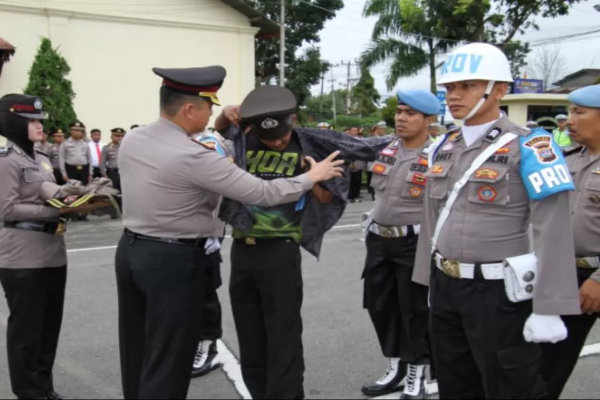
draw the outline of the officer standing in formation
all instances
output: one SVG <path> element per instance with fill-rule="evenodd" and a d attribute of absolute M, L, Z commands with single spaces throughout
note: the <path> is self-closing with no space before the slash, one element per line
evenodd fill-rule
<path fill-rule="evenodd" d="M 568 152 L 566 160 L 578 191 L 571 192 L 570 205 L 571 217 L 575 247 L 576 267 L 580 290 L 580 299 L 582 315 L 571 315 L 562 317 L 569 333 L 567 340 L 554 344 L 543 344 L 542 373 L 547 385 L 547 399 L 559 399 L 564 388 L 576 365 L 589 333 L 600 316 L 600 156 L 600 92 L 600 84 L 576 90 L 567 97 L 571 103 L 568 124 L 570 136 L 583 146 Z"/>
<path fill-rule="evenodd" d="M 430 148 L 425 205 L 413 276 L 415 282 L 430 286 L 430 337 L 441 398 L 539 398 L 545 395 L 546 389 L 541 373 L 539 342 L 559 342 L 568 336 L 560 315 L 580 314 L 575 271 L 572 267 L 574 250 L 572 232 L 564 228 L 570 224 L 568 204 L 570 191 L 574 188 L 561 152 L 548 133 L 542 130 L 532 132 L 512 123 L 500 112 L 500 102 L 512 81 L 508 59 L 501 50 L 489 44 L 473 43 L 453 51 L 444 65 L 439 83 L 447 89 L 447 102 L 453 118 L 464 120 L 462 131 L 446 136 Z M 531 223 L 533 231 L 533 248 L 536 254 L 530 254 L 528 230 Z"/>
<path fill-rule="evenodd" d="M 420 227 L 426 179 L 424 174 L 428 171 L 426 148 L 432 143 L 429 138 L 428 127 L 439 111 L 439 101 L 430 91 L 414 90 L 397 93 L 398 105 L 395 117 L 396 140 L 380 153 L 378 160 L 371 165 L 373 174 L 372 183 L 376 193 L 376 201 L 373 209 L 366 239 L 367 253 L 364 272 L 364 306 L 368 311 L 377 334 L 383 355 L 389 359 L 389 367 L 383 377 L 374 383 L 366 384 L 361 390 L 368 396 L 379 396 L 398 390 L 398 386 L 404 385 L 403 399 L 426 398 L 425 377 L 425 366 L 430 364 L 428 333 L 427 329 L 428 309 L 427 299 L 428 291 L 426 286 L 412 282 L 413 267 Z"/>
<path fill-rule="evenodd" d="M 111 130 L 111 143 L 102 148 L 101 157 L 99 167 L 102 176 L 111 179 L 114 188 L 120 191 L 121 189 L 118 161 L 118 155 L 120 143 L 125 133 L 125 130 L 121 128 L 115 128 Z"/>
<path fill-rule="evenodd" d="M 280 203 L 295 202 L 318 182 L 341 176 L 343 160 L 333 161 L 338 151 L 319 164 L 311 160 L 312 168 L 308 173 L 293 178 L 264 181 L 249 174 L 215 151 L 213 146 L 192 140 L 190 136 L 205 129 L 212 112 L 212 104 L 220 105 L 217 94 L 226 74 L 222 67 L 185 69 L 153 69 L 163 80 L 160 95 L 161 118 L 154 123 L 135 129 L 125 136 L 120 148 L 118 160 L 123 191 L 123 223 L 125 231 L 117 247 L 116 262 L 122 383 L 125 398 L 186 398 L 190 380 L 190 371 L 201 330 L 202 303 L 204 299 L 206 269 L 215 261 L 204 249 L 214 234 L 214 212 L 220 201 L 221 195 L 250 204 L 273 206 Z"/>
<path fill-rule="evenodd" d="M 36 142 L 35 147 L 35 149 L 40 151 L 45 154 L 48 154 L 48 149 L 52 146 L 47 142 L 48 134 L 44 132 L 42 138 L 41 142 Z"/>
<path fill-rule="evenodd" d="M 46 205 L 41 196 L 42 184 L 46 182 L 55 183 L 52 167 L 46 155 L 34 148 L 34 144 L 42 139 L 42 125 L 40 120 L 45 119 L 40 99 L 31 96 L 11 94 L 0 98 L 0 134 L 10 141 L 11 147 L 0 149 L 0 217 L 3 221 L 4 229 L 0 230 L 0 279 L 8 305 L 10 314 L 7 327 L 7 352 L 12 392 L 20 399 L 61 399 L 60 395 L 54 392 L 52 373 L 62 322 L 67 270 L 67 255 L 63 234 L 65 226 L 59 217 L 64 211 Z M 87 205 L 87 210 L 91 211 L 95 206 Z"/>
<path fill-rule="evenodd" d="M 71 179 L 80 181 L 84 186 L 88 184 L 92 177 L 92 165 L 91 152 L 87 142 L 83 138 L 85 131 L 85 126 L 80 122 L 75 122 L 70 125 L 70 135 L 72 136 L 61 145 L 59 153 L 59 160 L 61 172 L 65 182 Z"/>
<path fill-rule="evenodd" d="M 54 176 L 57 184 L 59 185 L 63 185 L 66 183 L 63 179 L 63 176 L 60 169 L 60 159 L 59 155 L 61 146 L 64 141 L 64 135 L 63 130 L 59 129 L 53 133 L 53 137 L 54 143 L 47 151 L 48 158 L 50 159 L 53 169 Z"/>

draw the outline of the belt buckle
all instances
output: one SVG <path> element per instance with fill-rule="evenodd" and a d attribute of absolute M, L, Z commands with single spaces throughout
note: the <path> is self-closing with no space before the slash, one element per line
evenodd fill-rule
<path fill-rule="evenodd" d="M 66 231 L 66 223 L 64 222 L 59 222 L 57 226 L 56 230 L 54 234 L 56 236 L 62 236 Z"/>
<path fill-rule="evenodd" d="M 384 238 L 392 238 L 395 236 L 392 228 L 380 226 L 380 236 L 382 236 Z"/>
<path fill-rule="evenodd" d="M 588 260 L 584 258 L 576 258 L 576 263 L 577 267 L 584 269 L 591 269 L 592 267 Z"/>
<path fill-rule="evenodd" d="M 244 240 L 247 245 L 256 245 L 256 239 L 252 237 L 246 237 Z"/>
<path fill-rule="evenodd" d="M 441 262 L 442 270 L 445 274 L 451 277 L 456 279 L 460 279 L 461 278 L 460 269 L 460 263 L 456 261 L 452 261 L 444 258 L 442 258 Z"/>
<path fill-rule="evenodd" d="M 79 165 L 75 168 L 79 171 L 83 169 L 84 168 L 80 165 Z"/>

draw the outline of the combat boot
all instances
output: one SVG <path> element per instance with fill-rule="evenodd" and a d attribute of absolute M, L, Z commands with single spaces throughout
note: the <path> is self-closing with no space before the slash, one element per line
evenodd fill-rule
<path fill-rule="evenodd" d="M 383 376 L 377 381 L 373 383 L 367 383 L 361 389 L 364 394 L 368 396 L 380 396 L 402 390 L 402 389 L 405 384 L 406 368 L 406 364 L 402 363 L 399 358 L 390 358 L 388 368 Z"/>
<path fill-rule="evenodd" d="M 400 399 L 410 400 L 417 399 L 427 399 L 427 392 L 425 382 L 425 365 L 416 365 L 408 364 L 406 382 L 403 393 Z"/>

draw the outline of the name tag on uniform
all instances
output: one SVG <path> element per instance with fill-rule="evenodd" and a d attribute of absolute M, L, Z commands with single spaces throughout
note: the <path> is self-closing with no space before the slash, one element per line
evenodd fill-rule
<path fill-rule="evenodd" d="M 381 151 L 380 153 L 382 156 L 393 157 L 395 156 L 398 150 L 398 148 L 390 148 L 388 147 Z"/>

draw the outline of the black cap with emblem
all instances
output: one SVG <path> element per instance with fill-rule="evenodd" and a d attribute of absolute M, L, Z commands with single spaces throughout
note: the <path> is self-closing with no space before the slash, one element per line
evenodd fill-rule
<path fill-rule="evenodd" d="M 0 111 L 8 112 L 21 117 L 29 119 L 37 119 L 41 120 L 47 118 L 43 112 L 43 106 L 41 101 L 38 97 L 26 95 L 10 94 L 0 98 Z"/>
<path fill-rule="evenodd" d="M 121 135 L 125 134 L 125 130 L 122 128 L 113 128 L 115 129 L 111 129 L 111 133 L 119 135 Z"/>
<path fill-rule="evenodd" d="M 163 78 L 163 86 L 171 90 L 208 99 L 215 105 L 220 105 L 220 101 L 217 94 L 223 83 L 226 76 L 226 70 L 221 66 L 208 66 L 210 67 L 175 69 L 153 68 L 153 72 L 157 75 Z"/>
<path fill-rule="evenodd" d="M 241 105 L 239 114 L 243 124 L 250 125 L 262 140 L 277 140 L 289 133 L 293 127 L 293 115 L 297 110 L 297 102 L 293 93 L 289 90 L 280 86 L 260 86 L 248 94 Z"/>
<path fill-rule="evenodd" d="M 69 125 L 69 128 L 74 129 L 85 130 L 85 126 L 82 122 L 78 121 L 75 121 Z"/>

